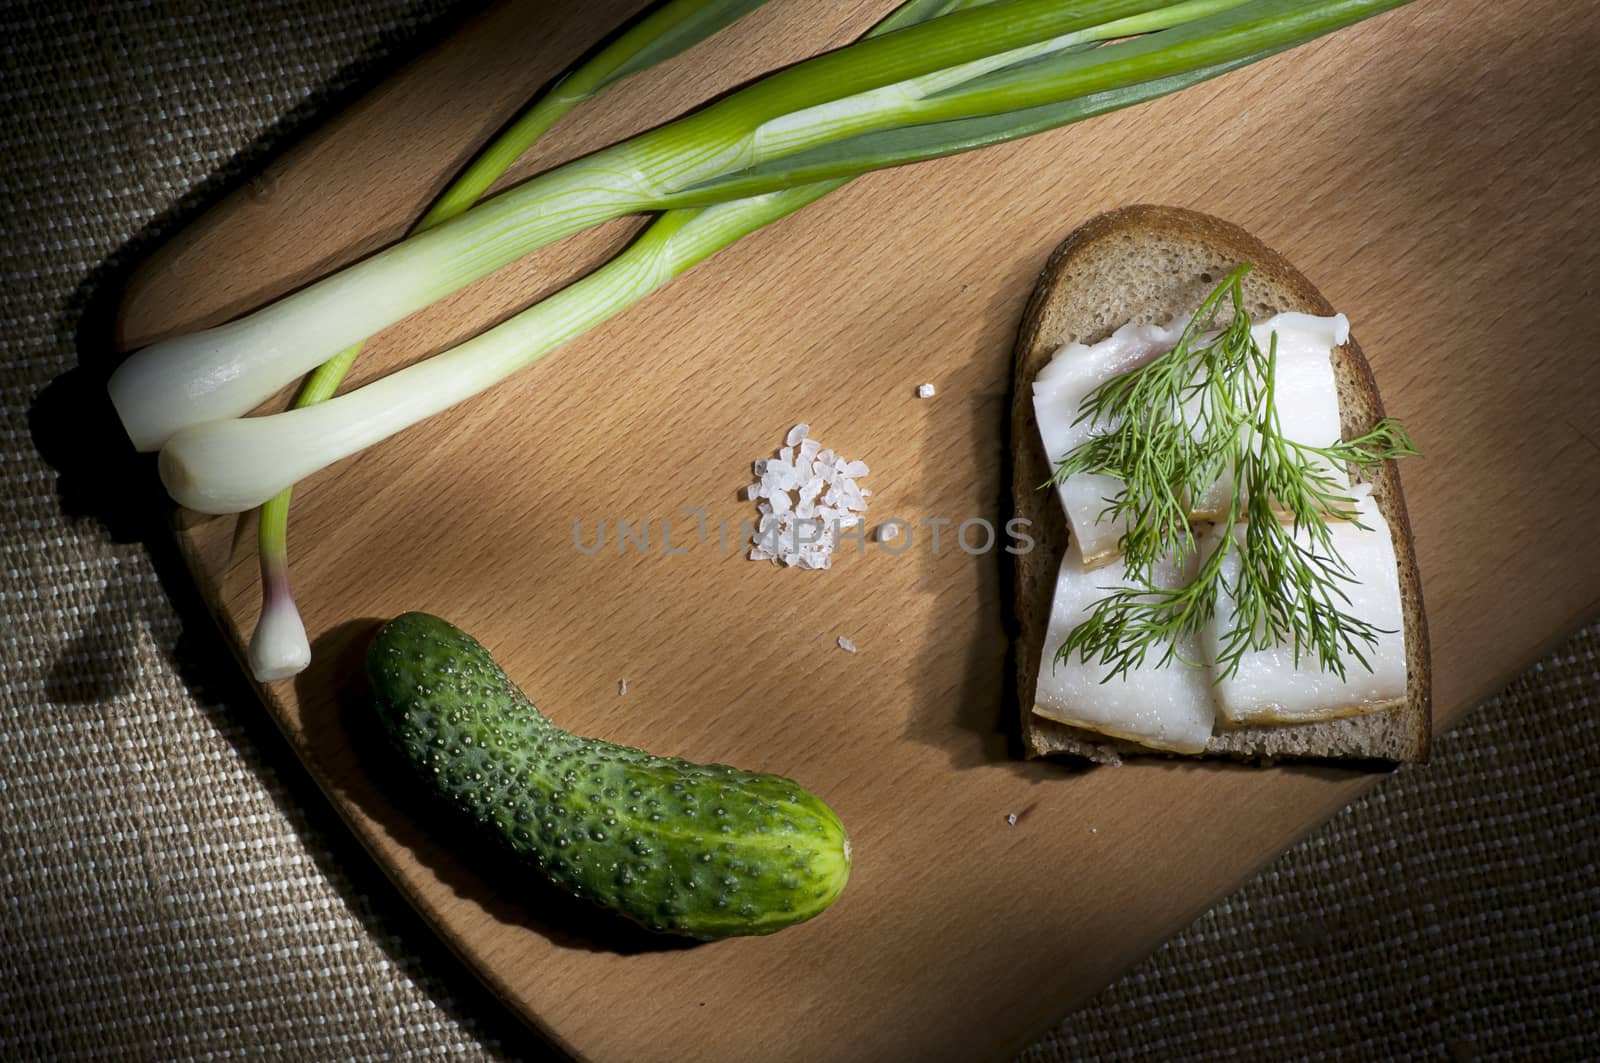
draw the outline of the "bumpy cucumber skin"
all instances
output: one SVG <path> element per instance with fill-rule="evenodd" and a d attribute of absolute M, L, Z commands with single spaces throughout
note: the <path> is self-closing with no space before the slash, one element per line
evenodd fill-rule
<path fill-rule="evenodd" d="M 430 787 L 541 869 L 556 884 L 655 930 L 704 939 L 771 933 L 815 916 L 836 899 L 848 877 L 851 847 L 841 821 L 820 799 L 786 777 L 663 757 L 563 731 L 544 717 L 476 640 L 444 620 L 424 613 L 407 613 L 383 625 L 369 649 L 367 668 L 379 718 L 391 739 Z"/>

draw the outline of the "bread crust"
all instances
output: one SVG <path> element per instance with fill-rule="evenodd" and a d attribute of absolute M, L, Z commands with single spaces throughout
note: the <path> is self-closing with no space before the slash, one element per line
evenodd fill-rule
<path fill-rule="evenodd" d="M 1038 666 L 1059 564 L 1068 540 L 1068 526 L 1053 492 L 1041 489 L 1051 473 L 1037 430 L 1031 386 L 1040 368 L 1069 340 L 1094 344 L 1131 319 L 1155 323 L 1188 316 L 1227 273 L 1244 261 L 1254 265 L 1244 284 L 1247 306 L 1256 320 L 1287 310 L 1327 316 L 1336 311 L 1310 281 L 1281 256 L 1239 226 L 1199 212 L 1167 206 L 1135 205 L 1100 214 L 1073 231 L 1050 256 L 1027 306 L 1015 350 L 1011 418 L 1013 513 L 1031 521 L 1035 548 L 1017 558 L 1014 570 L 1015 633 L 1014 648 L 1022 745 L 1026 756 L 1067 755 L 1111 764 L 1128 755 L 1169 755 L 1036 716 L 1032 711 Z M 1431 672 L 1429 642 L 1419 574 L 1398 471 L 1391 460 L 1366 477 L 1393 538 L 1403 607 L 1408 678 L 1405 702 L 1394 708 L 1316 723 L 1219 729 L 1201 755 L 1254 759 L 1343 759 L 1388 762 L 1426 762 L 1431 738 Z M 1369 363 L 1353 337 L 1332 352 L 1344 438 L 1358 437 L 1385 414 Z"/>

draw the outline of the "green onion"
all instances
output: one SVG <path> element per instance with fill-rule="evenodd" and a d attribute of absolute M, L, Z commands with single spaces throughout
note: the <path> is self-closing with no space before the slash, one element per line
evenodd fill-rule
<path fill-rule="evenodd" d="M 298 673 L 309 661 L 310 652 L 289 583 L 286 550 L 287 518 L 293 480 L 261 506 L 260 533 L 264 610 L 249 652 L 253 671 L 260 681 L 269 681 Z M 608 297 L 619 310 L 628 303 L 630 258 L 647 259 L 658 252 L 659 239 L 695 218 L 697 211 L 678 211 L 664 216 L 622 258 L 585 283 L 604 294 L 593 299 L 597 307 Z M 494 143 L 440 201 L 464 204 L 457 190 L 466 181 L 485 189 L 497 177 L 482 160 L 498 159 L 502 171 L 551 124 L 533 121 L 527 115 L 549 113 L 542 99 L 498 141 Z M 867 36 L 880 35 L 959 8 L 993 0 L 909 0 L 873 28 Z M 358 344 L 322 366 L 310 376 L 294 406 L 299 409 L 329 400 L 360 348 Z M 844 182 L 834 181 L 795 193 L 790 203 L 759 196 L 740 204 L 744 222 L 755 228 L 826 193 Z M 507 373 L 526 365 L 563 341 L 559 333 L 523 350 L 521 359 Z M 543 319 L 559 320 L 559 307 L 544 306 L 519 316 L 524 328 L 539 329 Z M 368 425 L 387 422 L 383 434 L 390 435 L 427 414 L 403 422 L 386 416 L 380 404 L 367 403 L 379 414 Z M 725 211 L 718 229 L 730 242 L 743 234 L 734 211 Z M 418 227 L 448 217 L 449 210 L 436 206 Z M 679 254 L 678 273 L 693 264 L 688 255 Z M 559 84 L 583 80 L 581 71 Z M 322 466 L 336 459 L 324 451 Z M 717 249 L 709 244 L 701 258 Z M 595 61 L 603 65 L 605 53 Z M 181 454 L 181 446 L 170 450 Z"/>
<path fill-rule="evenodd" d="M 111 379 L 112 398 L 136 446 L 155 448 L 181 426 L 245 413 L 286 382 L 334 352 L 514 259 L 567 234 L 629 212 L 704 202 L 684 191 L 735 171 L 747 171 L 737 194 L 757 195 L 797 184 L 781 167 L 757 168 L 831 143 L 909 126 L 952 126 L 964 119 L 992 117 L 1220 68 L 1279 50 L 1404 2 L 1400 0 L 1255 0 L 1249 3 L 999 0 L 884 34 L 780 71 L 694 114 L 549 172 L 234 323 L 153 346 L 133 356 Z M 1124 33 L 1141 16 L 1157 31 L 1102 47 L 1082 50 L 1082 32 L 1113 27 Z M 896 163 L 900 158 L 855 154 L 835 162 L 829 179 Z M 922 153 L 945 154 L 959 147 L 936 149 L 924 142 Z"/>
<path fill-rule="evenodd" d="M 1058 0 L 997 0 L 862 41 L 775 73 L 695 113 L 548 172 L 232 323 L 150 346 L 128 358 L 108 382 L 112 400 L 135 447 L 152 450 L 185 425 L 247 413 L 286 383 L 354 343 L 494 270 L 553 241 L 621 215 L 658 208 L 669 194 L 732 169 L 743 168 L 806 145 L 794 131 L 778 145 L 760 145 L 759 127 L 791 113 L 965 64 L 1164 6 L 1147 0 L 1104 0 L 1075 3 Z"/>
<path fill-rule="evenodd" d="M 277 483 L 290 484 L 475 394 L 534 361 L 582 329 L 545 335 L 538 331 L 557 319 L 545 302 L 464 344 L 333 401 L 315 417 L 281 414 L 211 422 L 180 431 L 162 450 L 162 474 L 175 501 L 203 512 L 233 512 L 251 507 Z M 647 257 L 652 249 L 643 240 L 607 267 L 609 277 L 578 294 L 605 293 L 594 298 L 609 311 L 593 320 L 595 324 L 629 304 L 660 285 L 633 288 L 627 279 L 632 267 L 625 264 L 629 256 Z M 1149 91 L 1125 90 L 1090 97 L 1051 109 L 1049 124 L 1058 125 L 1104 112 L 1182 86 L 1165 82 L 1153 83 Z M 389 406 L 382 393 L 371 392 L 378 385 L 403 400 Z M 1209 69 L 1185 80 L 1187 84 L 1223 71 Z M 273 460 L 264 464 L 250 460 L 253 453 L 270 455 Z M 837 179 L 801 187 L 836 186 L 844 182 Z M 693 262 L 678 258 L 684 270 Z"/>

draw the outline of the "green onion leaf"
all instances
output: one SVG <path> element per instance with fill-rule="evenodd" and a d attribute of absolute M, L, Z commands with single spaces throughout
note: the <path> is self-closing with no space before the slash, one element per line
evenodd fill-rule
<path fill-rule="evenodd" d="M 764 4 L 767 0 L 677 0 L 657 7 L 587 61 L 558 80 L 504 131 L 453 183 L 418 224 L 417 231 L 429 229 L 469 209 L 510 166 L 567 111 L 626 78 L 665 61 L 713 35 Z"/>
<path fill-rule="evenodd" d="M 804 184 L 952 155 L 1033 135 L 1163 96 L 1229 72 L 1276 53 L 1268 52 L 1174 76 L 1019 111 L 867 133 L 809 150 L 797 155 L 728 174 L 693 186 L 666 198 L 674 206 L 704 204 L 767 190 Z"/>

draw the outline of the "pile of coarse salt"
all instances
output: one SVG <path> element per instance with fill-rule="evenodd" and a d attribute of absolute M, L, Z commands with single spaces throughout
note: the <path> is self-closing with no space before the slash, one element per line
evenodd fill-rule
<path fill-rule="evenodd" d="M 760 518 L 748 559 L 807 569 L 829 569 L 841 530 L 861 525 L 871 491 L 859 487 L 856 481 L 870 472 L 864 461 L 847 461 L 808 436 L 810 426 L 802 422 L 790 429 L 778 458 L 754 461 L 755 482 L 747 488 L 748 498 L 757 502 Z"/>

